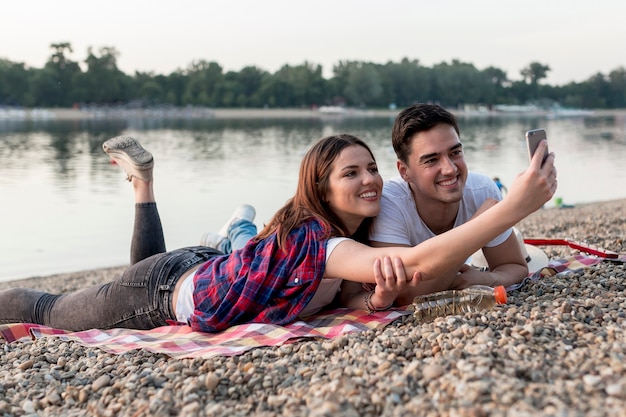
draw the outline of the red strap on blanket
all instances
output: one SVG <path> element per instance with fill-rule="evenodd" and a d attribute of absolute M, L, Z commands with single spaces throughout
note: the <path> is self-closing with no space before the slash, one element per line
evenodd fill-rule
<path fill-rule="evenodd" d="M 566 239 L 530 238 L 526 239 L 523 241 L 528 244 L 538 246 L 547 245 L 568 246 L 579 251 L 605 258 L 611 259 L 615 259 L 619 257 L 619 253 L 594 246 L 589 245 L 579 242 L 573 241 Z"/>

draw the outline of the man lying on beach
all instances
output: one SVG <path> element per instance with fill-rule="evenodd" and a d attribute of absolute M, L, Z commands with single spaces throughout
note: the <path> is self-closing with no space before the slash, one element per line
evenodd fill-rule
<path fill-rule="evenodd" d="M 381 210 L 369 232 L 369 245 L 377 247 L 401 246 L 410 247 L 461 225 L 502 199 L 502 195 L 497 185 L 491 178 L 468 170 L 460 140 L 460 130 L 455 116 L 440 106 L 427 104 L 416 104 L 405 109 L 397 115 L 392 131 L 392 143 L 398 159 L 397 166 L 400 176 L 385 182 L 381 203 Z M 457 275 L 452 281 L 451 290 L 478 284 L 507 287 L 520 282 L 528 275 L 528 266 L 517 238 L 510 227 L 482 248 L 482 257 L 489 266 L 488 270 L 481 270 L 462 263 L 458 265 Z M 218 233 L 210 232 L 203 236 L 201 243 L 228 253 L 234 248 L 240 247 L 257 232 L 253 223 L 255 212 L 252 206 L 244 205 L 237 208 L 231 218 Z M 341 296 L 343 305 L 348 305 L 363 290 L 358 283 L 343 281 Z M 417 293 L 411 288 L 399 297 L 398 302 L 402 305 L 410 303 Z M 422 282 L 420 286 L 420 292 L 434 283 Z M 433 286 L 428 292 L 433 292 L 441 287 Z"/>
<path fill-rule="evenodd" d="M 466 164 L 457 121 L 454 115 L 440 106 L 427 104 L 416 104 L 401 111 L 396 118 L 392 131 L 392 142 L 397 158 L 398 177 L 385 181 L 379 214 L 375 220 L 369 236 L 371 245 L 376 247 L 401 246 L 408 247 L 416 245 L 459 226 L 503 198 L 493 179 L 479 173 L 469 172 Z M 512 229 L 508 229 L 484 245 L 482 249 L 490 270 L 483 271 L 462 263 L 458 265 L 458 275 L 452 282 L 451 288 L 456 289 L 476 284 L 495 286 L 502 285 L 506 287 L 519 282 L 528 275 L 528 267 L 517 239 Z M 417 294 L 410 289 L 399 296 L 398 302 L 405 305 Z M 350 291 L 342 289 L 343 295 L 349 297 Z M 359 287 L 353 283 L 344 283 L 349 287 Z M 432 283 L 423 282 L 421 290 Z"/>

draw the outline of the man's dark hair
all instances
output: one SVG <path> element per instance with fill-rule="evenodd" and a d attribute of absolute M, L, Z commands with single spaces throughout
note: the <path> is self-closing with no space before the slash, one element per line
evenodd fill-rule
<path fill-rule="evenodd" d="M 460 137 L 460 133 L 458 124 L 454 115 L 439 105 L 427 104 L 415 104 L 401 111 L 396 118 L 392 130 L 392 144 L 398 159 L 407 163 L 411 148 L 411 143 L 414 136 L 420 132 L 427 131 L 440 124 L 446 124 L 452 126 Z"/>

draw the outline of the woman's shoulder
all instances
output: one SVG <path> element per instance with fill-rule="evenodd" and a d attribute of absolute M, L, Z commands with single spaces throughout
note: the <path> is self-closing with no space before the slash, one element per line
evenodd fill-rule
<path fill-rule="evenodd" d="M 325 229 L 326 227 L 323 221 L 319 218 L 313 215 L 310 216 L 303 219 L 295 226 L 289 231 L 292 233 L 307 230 L 312 230 Z"/>
<path fill-rule="evenodd" d="M 331 234 L 324 222 L 313 216 L 306 219 L 298 226 L 293 229 L 290 234 L 313 234 L 317 235 L 330 237 Z"/>

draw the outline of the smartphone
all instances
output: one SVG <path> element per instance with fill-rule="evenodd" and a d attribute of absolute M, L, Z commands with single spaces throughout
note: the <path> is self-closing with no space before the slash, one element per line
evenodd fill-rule
<path fill-rule="evenodd" d="M 542 140 L 547 139 L 546 131 L 543 129 L 533 129 L 535 130 L 530 130 L 526 132 L 526 138 L 528 150 L 529 160 L 531 160 L 539 144 Z M 548 155 L 548 151 L 547 148 L 542 160 L 542 165 L 546 159 Z"/>

